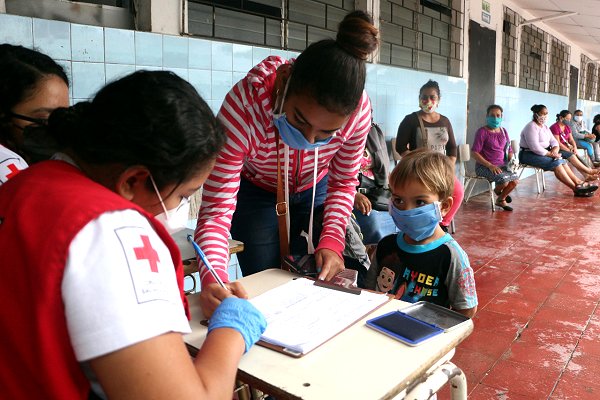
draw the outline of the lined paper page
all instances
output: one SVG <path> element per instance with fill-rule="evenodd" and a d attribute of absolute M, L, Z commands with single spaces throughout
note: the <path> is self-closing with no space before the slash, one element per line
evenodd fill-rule
<path fill-rule="evenodd" d="M 286 348 L 295 352 L 305 354 L 331 338 L 376 308 L 389 300 L 386 295 L 362 291 L 360 295 L 353 294 L 321 287 L 314 285 L 314 281 L 303 278 L 299 278 L 277 287 L 250 300 L 265 316 L 268 324 L 267 328 L 261 337 L 263 341 Z"/>

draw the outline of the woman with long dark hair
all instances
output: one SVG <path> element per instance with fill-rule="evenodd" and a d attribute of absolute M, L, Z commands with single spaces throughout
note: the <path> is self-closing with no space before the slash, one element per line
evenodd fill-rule
<path fill-rule="evenodd" d="M 336 39 L 321 40 L 310 45 L 294 60 L 286 60 L 280 57 L 269 57 L 253 68 L 227 95 L 218 116 L 225 128 L 228 139 L 217 159 L 216 167 L 204 186 L 195 239 L 207 252 L 208 258 L 223 279 L 227 280 L 228 251 L 227 240 L 229 234 L 245 243 L 245 251 L 238 254 L 242 272 L 247 275 L 269 268 L 280 268 L 280 257 L 289 252 L 296 254 L 314 253 L 320 279 L 330 279 L 343 268 L 344 234 L 352 208 L 361 156 L 371 124 L 371 106 L 364 90 L 366 75 L 366 59 L 378 46 L 378 33 L 370 16 L 361 11 L 353 11 L 340 22 Z M 202 272 L 204 306 L 213 307 L 219 302 L 210 296 L 210 288 L 216 286 L 208 273 Z M 322 233 L 313 232 L 313 213 L 323 212 Z M 278 215 L 285 215 L 278 223 Z"/>

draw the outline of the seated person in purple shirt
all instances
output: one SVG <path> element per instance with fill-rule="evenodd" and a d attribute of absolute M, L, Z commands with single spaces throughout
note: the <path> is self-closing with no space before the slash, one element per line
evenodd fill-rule
<path fill-rule="evenodd" d="M 533 114 L 532 120 L 524 128 L 521 133 L 519 159 L 521 163 L 531 166 L 540 168 L 546 171 L 553 171 L 556 177 L 573 191 L 574 195 L 580 197 L 589 197 L 593 196 L 593 192 L 599 188 L 595 185 L 590 185 L 577 178 L 570 168 L 566 164 L 567 161 L 563 159 L 559 152 L 560 148 L 558 142 L 545 124 L 547 120 L 548 110 L 544 105 L 537 104 L 531 107 Z"/>
<path fill-rule="evenodd" d="M 497 196 L 496 205 L 507 211 L 514 210 L 508 205 L 512 200 L 508 194 L 518 185 L 518 176 L 514 171 L 509 171 L 507 166 L 508 162 L 513 156 L 510 140 L 507 131 L 501 126 L 503 113 L 502 107 L 498 105 L 490 105 L 487 110 L 486 126 L 481 127 L 476 133 L 472 149 L 472 154 L 476 162 L 475 170 L 477 175 L 485 178 L 489 181 L 495 183 L 495 192 Z"/>

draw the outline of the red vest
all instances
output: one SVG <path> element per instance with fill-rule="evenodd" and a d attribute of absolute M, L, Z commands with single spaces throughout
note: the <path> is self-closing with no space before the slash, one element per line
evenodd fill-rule
<path fill-rule="evenodd" d="M 48 161 L 34 165 L 0 187 L 0 333 L 2 340 L 0 347 L 0 397 L 8 399 L 86 399 L 89 393 L 89 385 L 74 354 L 68 333 L 62 299 L 61 286 L 70 243 L 82 228 L 105 212 L 129 209 L 137 210 L 146 217 L 170 251 L 176 270 L 177 280 L 185 310 L 189 318 L 187 301 L 183 293 L 183 270 L 179 250 L 163 226 L 144 210 L 90 179 L 76 168 L 62 161 Z"/>

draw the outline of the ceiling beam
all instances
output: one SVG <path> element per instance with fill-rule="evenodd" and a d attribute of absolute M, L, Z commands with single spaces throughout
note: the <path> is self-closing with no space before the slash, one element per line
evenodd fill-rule
<path fill-rule="evenodd" d="M 560 18 L 574 16 L 574 15 L 578 15 L 578 12 L 562 11 L 561 12 L 542 17 L 529 20 L 527 20 L 519 24 L 519 26 L 522 26 L 538 22 L 546 21 Z"/>

